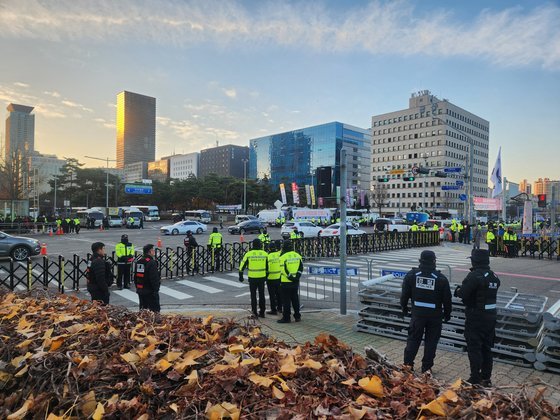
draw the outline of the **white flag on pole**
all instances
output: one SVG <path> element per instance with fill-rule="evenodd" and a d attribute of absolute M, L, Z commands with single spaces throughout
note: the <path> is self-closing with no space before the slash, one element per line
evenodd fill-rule
<path fill-rule="evenodd" d="M 501 157 L 501 147 L 500 147 L 496 161 L 490 179 L 493 184 L 494 184 L 494 188 L 492 194 L 492 198 L 494 198 L 501 194 L 503 190 L 502 178 Z"/>

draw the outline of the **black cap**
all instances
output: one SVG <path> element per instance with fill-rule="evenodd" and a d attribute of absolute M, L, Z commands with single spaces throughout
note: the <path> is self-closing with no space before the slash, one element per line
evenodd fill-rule
<path fill-rule="evenodd" d="M 186 233 L 187 236 L 191 236 L 192 235 L 192 231 L 188 230 Z"/>
<path fill-rule="evenodd" d="M 121 237 L 121 241 L 128 241 L 128 236 L 127 234 L 123 234 Z"/>
<path fill-rule="evenodd" d="M 420 257 L 420 262 L 423 262 L 428 263 L 432 262 L 432 263 L 436 261 L 436 255 L 433 251 L 429 250 L 423 250 Z"/>
<path fill-rule="evenodd" d="M 261 249 L 262 247 L 262 243 L 260 239 L 257 238 L 252 241 L 253 250 L 254 249 Z"/>
<path fill-rule="evenodd" d="M 293 250 L 293 245 L 291 240 L 285 240 L 282 245 L 282 251 L 284 252 L 288 252 Z"/>
<path fill-rule="evenodd" d="M 91 245 L 91 249 L 93 253 L 97 253 L 98 250 L 102 249 L 105 245 L 104 243 L 100 242 L 95 242 Z"/>
<path fill-rule="evenodd" d="M 153 250 L 154 246 L 153 244 L 145 244 L 143 248 L 143 252 L 144 254 L 148 254 L 151 250 L 152 248 Z"/>
<path fill-rule="evenodd" d="M 480 249 L 473 249 L 469 258 L 470 258 L 473 266 L 477 265 L 482 266 L 486 266 L 490 264 L 489 252 L 488 250 Z"/>
<path fill-rule="evenodd" d="M 213 228 L 213 233 L 217 233 L 218 232 L 218 228 L 216 227 Z"/>

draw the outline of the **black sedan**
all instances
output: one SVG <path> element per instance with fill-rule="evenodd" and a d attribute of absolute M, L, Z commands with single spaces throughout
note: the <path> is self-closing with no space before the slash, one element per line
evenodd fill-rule
<path fill-rule="evenodd" d="M 265 228 L 265 224 L 258 220 L 249 220 L 247 221 L 241 222 L 236 225 L 228 227 L 229 234 L 259 233 Z"/>

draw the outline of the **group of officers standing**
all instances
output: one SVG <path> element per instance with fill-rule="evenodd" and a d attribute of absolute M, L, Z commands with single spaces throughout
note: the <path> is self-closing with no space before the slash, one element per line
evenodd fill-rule
<path fill-rule="evenodd" d="M 419 266 L 409 271 L 403 280 L 400 303 L 403 317 L 411 313 L 406 347 L 404 351 L 404 365 L 412 369 L 423 337 L 424 339 L 424 354 L 421 367 L 423 373 L 430 372 L 433 365 L 437 347 L 441 334 L 443 322 L 449 322 L 452 314 L 452 298 L 448 279 L 436 268 L 436 256 L 433 251 L 427 250 L 421 253 Z M 487 250 L 473 249 L 470 257 L 472 266 L 471 270 L 460 286 L 455 289 L 454 296 L 462 299 L 465 306 L 465 325 L 464 332 L 470 367 L 469 383 L 478 385 L 491 386 L 493 359 L 491 351 L 494 342 L 497 317 L 496 301 L 500 280 L 490 268 L 489 252 Z M 411 300 L 411 310 L 407 307 Z"/>

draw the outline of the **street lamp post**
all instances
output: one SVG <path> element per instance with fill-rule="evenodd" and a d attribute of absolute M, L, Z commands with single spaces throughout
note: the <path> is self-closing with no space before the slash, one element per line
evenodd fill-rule
<path fill-rule="evenodd" d="M 116 160 L 109 159 L 108 157 L 106 158 L 93 157 L 89 156 L 84 156 L 85 158 L 97 160 L 106 161 L 107 165 L 106 178 L 106 209 L 108 213 L 109 203 L 109 161 L 114 162 L 116 162 Z"/>
<path fill-rule="evenodd" d="M 244 171 L 244 181 L 243 200 L 243 206 L 245 214 L 247 214 L 246 195 L 247 197 L 247 164 L 248 160 L 247 159 L 243 159 Z"/>

